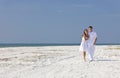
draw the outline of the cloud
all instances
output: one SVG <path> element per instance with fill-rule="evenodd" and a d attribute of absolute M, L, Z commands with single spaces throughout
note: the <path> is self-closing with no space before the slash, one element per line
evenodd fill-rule
<path fill-rule="evenodd" d="M 62 10 L 56 10 L 57 14 L 63 14 L 65 12 Z"/>
<path fill-rule="evenodd" d="M 93 5 L 87 4 L 73 4 L 73 7 L 82 8 L 88 8 L 93 7 Z"/>

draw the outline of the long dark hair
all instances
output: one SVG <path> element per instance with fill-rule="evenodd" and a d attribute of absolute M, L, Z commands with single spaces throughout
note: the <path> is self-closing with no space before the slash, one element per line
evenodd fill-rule
<path fill-rule="evenodd" d="M 82 38 L 83 36 L 85 40 L 88 40 L 89 38 L 88 30 L 86 29 L 84 29 L 82 36 Z M 86 32 L 87 32 L 87 33 L 86 34 Z"/>

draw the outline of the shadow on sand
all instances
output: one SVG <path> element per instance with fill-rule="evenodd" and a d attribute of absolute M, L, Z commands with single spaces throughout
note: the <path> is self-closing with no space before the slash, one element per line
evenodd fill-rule
<path fill-rule="evenodd" d="M 112 61 L 120 61 L 120 60 L 116 60 L 108 59 L 97 59 L 93 61 L 109 61 L 107 62 Z"/>

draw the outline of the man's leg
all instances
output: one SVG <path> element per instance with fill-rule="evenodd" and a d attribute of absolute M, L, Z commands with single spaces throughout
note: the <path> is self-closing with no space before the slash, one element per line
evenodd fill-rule
<path fill-rule="evenodd" d="M 93 46 L 91 46 L 89 50 L 89 57 L 90 61 L 95 60 L 93 59 L 95 47 Z"/>

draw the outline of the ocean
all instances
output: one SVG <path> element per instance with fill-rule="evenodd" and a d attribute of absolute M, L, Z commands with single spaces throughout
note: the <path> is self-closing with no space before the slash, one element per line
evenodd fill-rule
<path fill-rule="evenodd" d="M 45 46 L 79 46 L 81 44 L 79 43 L 1 43 L 0 46 L 0 48 L 7 47 L 33 47 L 42 46 L 40 47 Z M 96 45 L 120 45 L 120 43 L 99 43 Z"/>

